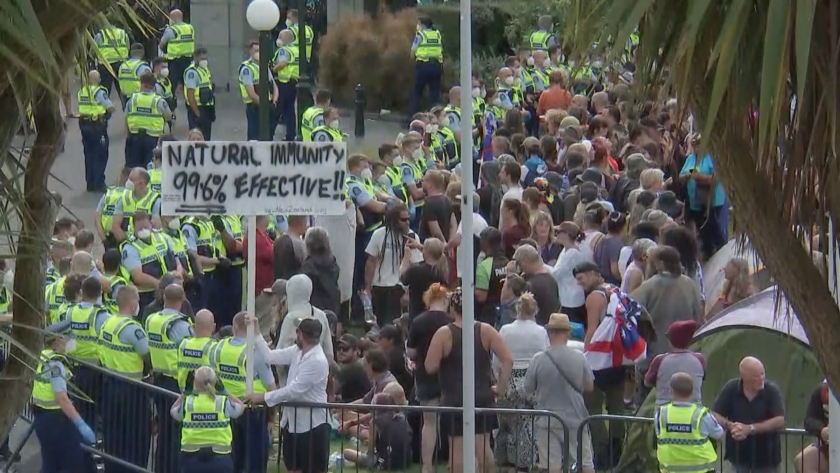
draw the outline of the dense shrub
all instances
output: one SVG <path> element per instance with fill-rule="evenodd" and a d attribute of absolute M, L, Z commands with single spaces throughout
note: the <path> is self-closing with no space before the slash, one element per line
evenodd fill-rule
<path fill-rule="evenodd" d="M 349 105 L 353 102 L 355 85 L 361 82 L 366 92 L 369 110 L 390 109 L 404 109 L 409 100 L 414 76 L 414 65 L 410 56 L 410 48 L 415 31 L 416 15 L 415 10 L 404 10 L 396 14 L 382 13 L 375 19 L 363 16 L 358 16 L 343 18 L 333 25 L 323 39 L 321 46 L 321 69 L 319 79 L 322 84 L 332 90 L 337 103 Z"/>
<path fill-rule="evenodd" d="M 543 15 L 549 15 L 553 17 L 555 26 L 554 31 L 557 35 L 558 40 L 562 41 L 561 35 L 570 4 L 569 0 L 516 0 L 505 4 L 510 14 L 510 21 L 505 24 L 504 31 L 507 41 L 514 47 L 527 44 L 531 33 L 537 29 L 538 18 Z"/>
<path fill-rule="evenodd" d="M 472 6 L 472 38 L 473 54 L 509 55 L 512 50 L 505 33 L 506 27 L 511 21 L 510 13 L 504 3 L 479 3 Z M 427 15 L 432 18 L 437 29 L 441 30 L 446 58 L 457 60 L 460 56 L 460 8 L 456 2 L 446 4 L 429 4 L 418 7 L 418 12 Z"/>
<path fill-rule="evenodd" d="M 319 82 L 331 89 L 337 104 L 349 107 L 353 103 L 356 85 L 361 83 L 366 91 L 368 109 L 374 111 L 385 109 L 403 111 L 407 109 L 414 79 L 414 65 L 410 55 L 410 48 L 414 36 L 418 13 L 429 14 L 442 34 L 444 45 L 444 69 L 442 92 L 445 101 L 449 87 L 459 84 L 459 64 L 460 50 L 458 5 L 437 4 L 393 13 L 381 12 L 376 17 L 358 16 L 343 18 L 329 28 L 329 32 L 321 39 Z M 502 4 L 479 4 L 473 7 L 473 69 L 479 71 L 490 84 L 505 57 L 512 52 L 504 33 L 509 18 Z"/>

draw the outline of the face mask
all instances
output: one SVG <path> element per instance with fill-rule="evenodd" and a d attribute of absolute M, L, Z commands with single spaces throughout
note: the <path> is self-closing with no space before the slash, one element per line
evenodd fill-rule
<path fill-rule="evenodd" d="M 209 63 L 207 59 L 203 59 L 199 61 L 199 67 L 203 68 L 207 68 Z"/>
<path fill-rule="evenodd" d="M 255 52 L 252 56 L 253 61 L 255 62 L 259 62 L 260 54 L 259 52 Z"/>
<path fill-rule="evenodd" d="M 501 99 L 497 97 L 493 99 L 492 104 L 495 106 L 501 106 Z"/>
<path fill-rule="evenodd" d="M 140 304 L 136 305 L 133 311 L 133 312 L 132 316 L 136 318 L 139 315 L 140 311 L 139 305 Z"/>
<path fill-rule="evenodd" d="M 168 226 L 171 230 L 177 231 L 180 230 L 181 225 L 178 217 L 176 217 L 169 221 Z"/>
<path fill-rule="evenodd" d="M 416 160 L 420 160 L 424 159 L 424 154 L 422 150 L 418 148 L 412 153 L 412 157 Z"/>
<path fill-rule="evenodd" d="M 390 186 L 390 178 L 386 175 L 384 174 L 377 178 L 378 183 L 385 186 Z"/>
<path fill-rule="evenodd" d="M 444 117 L 441 121 L 440 123 L 442 127 L 447 127 L 450 125 L 450 121 L 448 117 Z"/>
<path fill-rule="evenodd" d="M 438 131 L 439 127 L 440 126 L 436 124 L 432 124 L 434 125 L 431 125 L 431 133 L 436 133 Z"/>
<path fill-rule="evenodd" d="M 286 19 L 285 23 L 287 27 L 292 27 L 294 24 L 294 22 L 290 19 Z"/>
<path fill-rule="evenodd" d="M 419 23 L 416 27 L 416 31 L 418 32 L 422 31 L 422 27 Z"/>
<path fill-rule="evenodd" d="M 330 122 L 329 125 L 332 128 L 337 129 L 340 127 L 340 123 L 339 120 L 334 120 Z"/>
<path fill-rule="evenodd" d="M 529 57 L 528 56 L 527 61 L 528 66 L 533 66 L 535 62 L 534 58 L 533 57 Z"/>
<path fill-rule="evenodd" d="M 427 133 L 431 133 L 433 130 L 433 128 L 431 124 L 425 126 L 425 132 Z"/>
<path fill-rule="evenodd" d="M 360 177 L 367 180 L 372 179 L 372 171 L 368 168 L 366 168 L 361 171 Z"/>
<path fill-rule="evenodd" d="M 130 180 L 127 180 L 125 184 L 125 189 L 129 191 L 133 191 L 135 188 L 134 182 Z"/>
<path fill-rule="evenodd" d="M 65 345 L 65 349 L 66 353 L 71 353 L 75 351 L 76 349 L 76 339 L 68 339 Z"/>
<path fill-rule="evenodd" d="M 402 156 L 398 156 L 394 158 L 393 159 L 393 165 L 398 167 L 402 165 L 403 161 L 403 160 Z"/>
<path fill-rule="evenodd" d="M 482 88 L 480 94 L 481 98 L 486 98 L 486 89 Z"/>
<path fill-rule="evenodd" d="M 161 77 L 168 77 L 169 75 L 169 69 L 167 68 L 162 68 L 160 72 Z"/>
<path fill-rule="evenodd" d="M 136 234 L 137 238 L 141 239 L 142 240 L 148 240 L 151 236 L 151 230 L 149 229 L 140 229 L 142 230 L 138 230 Z"/>
<path fill-rule="evenodd" d="M 507 77 L 506 77 L 504 81 L 506 85 L 511 86 L 515 83 L 515 79 L 511 76 Z"/>
<path fill-rule="evenodd" d="M 543 61 L 543 67 L 545 68 L 549 67 L 552 63 L 550 58 L 548 58 Z"/>
<path fill-rule="evenodd" d="M 280 39 L 279 36 L 275 42 L 277 47 L 281 47 L 283 46 L 283 42 L 281 38 Z"/>
<path fill-rule="evenodd" d="M 472 97 L 474 98 L 478 98 L 480 95 L 480 88 L 473 88 L 471 92 Z"/>
<path fill-rule="evenodd" d="M 568 61 L 569 65 L 570 68 L 574 68 L 575 66 L 575 62 L 574 60 L 570 60 Z"/>
<path fill-rule="evenodd" d="M 597 60 L 592 62 L 592 67 L 596 69 L 601 69 L 603 66 L 603 61 Z"/>

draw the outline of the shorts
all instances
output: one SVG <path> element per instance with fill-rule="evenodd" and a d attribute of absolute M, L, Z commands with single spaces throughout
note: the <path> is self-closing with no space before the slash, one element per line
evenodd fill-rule
<path fill-rule="evenodd" d="M 538 466 L 544 470 L 558 471 L 562 469 L 562 447 L 564 440 L 564 432 L 561 426 L 549 428 L 536 426 L 536 440 L 539 456 Z M 582 459 L 577 459 L 578 444 L 577 441 L 576 429 L 570 433 L 569 446 L 570 467 L 576 463 L 584 468 L 594 469 L 591 439 L 588 426 L 584 432 L 582 450 Z"/>
<path fill-rule="evenodd" d="M 440 420 L 439 429 L 441 433 L 441 438 L 454 437 L 463 437 L 463 413 L 441 413 Z M 476 414 L 475 431 L 476 435 L 489 433 L 498 428 L 498 420 L 496 414 Z"/>
<path fill-rule="evenodd" d="M 324 423 L 306 432 L 294 433 L 289 432 L 288 428 L 284 428 L 282 451 L 284 463 L 287 471 L 300 471 L 304 473 L 323 473 L 327 471 L 329 454 L 329 424 Z"/>

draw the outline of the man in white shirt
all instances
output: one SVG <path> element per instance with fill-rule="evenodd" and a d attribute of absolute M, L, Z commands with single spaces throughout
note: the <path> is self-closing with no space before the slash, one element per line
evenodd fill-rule
<path fill-rule="evenodd" d="M 261 358 L 274 365 L 289 365 L 289 372 L 286 387 L 265 393 L 252 393 L 245 397 L 247 401 L 257 404 L 265 404 L 270 407 L 283 403 L 327 403 L 326 387 L 329 375 L 329 363 L 320 345 L 320 338 L 324 328 L 321 322 L 314 318 L 305 318 L 300 320 L 296 332 L 296 345 L 271 351 L 262 337 L 257 337 L 256 348 Z M 283 410 L 280 426 L 282 430 L 283 457 L 287 472 L 325 473 L 328 467 L 329 447 L 329 425 L 327 421 L 327 410 L 323 408 L 292 407 L 286 406 Z M 250 321 L 256 321 L 254 317 L 249 317 Z"/>
<path fill-rule="evenodd" d="M 509 160 L 505 160 L 499 175 L 500 182 L 503 188 L 506 189 L 505 193 L 500 204 L 500 217 L 499 228 L 503 233 L 507 224 L 504 220 L 504 213 L 501 208 L 505 200 L 516 200 L 521 201 L 523 191 L 520 182 L 522 171 L 518 163 Z"/>

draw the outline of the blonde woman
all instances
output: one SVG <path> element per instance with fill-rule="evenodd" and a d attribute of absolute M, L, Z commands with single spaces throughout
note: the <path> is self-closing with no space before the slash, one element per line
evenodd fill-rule
<path fill-rule="evenodd" d="M 423 295 L 432 284 L 437 283 L 448 285 L 450 274 L 449 263 L 445 255 L 446 245 L 440 240 L 436 238 L 427 238 L 424 243 L 422 249 L 423 261 L 411 264 L 411 251 L 407 248 L 400 266 L 400 282 L 409 289 L 409 316 L 412 320 L 425 310 Z"/>
<path fill-rule="evenodd" d="M 664 173 L 661 169 L 655 168 L 650 169 L 646 169 L 640 173 L 640 187 L 631 191 L 628 197 L 628 208 L 633 209 L 640 193 L 644 191 L 649 191 L 655 195 L 664 188 L 665 183 L 664 178 Z"/>
<path fill-rule="evenodd" d="M 195 371 L 193 392 L 189 394 L 182 394 L 172 407 L 170 413 L 175 420 L 182 422 L 181 441 L 181 464 L 183 473 L 233 473 L 233 465 L 231 454 L 232 433 L 230 421 L 241 416 L 244 411 L 244 404 L 232 394 L 220 394 L 216 387 L 217 380 L 216 375 L 212 368 L 204 366 Z"/>
<path fill-rule="evenodd" d="M 517 316 L 515 321 L 502 327 L 499 332 L 501 337 L 513 356 L 513 367 L 507 391 L 508 396 L 503 407 L 500 402 L 500 407 L 516 409 L 533 409 L 535 400 L 525 393 L 524 387 L 526 372 L 531 360 L 536 354 L 546 350 L 550 344 L 546 330 L 536 322 L 535 318 L 538 312 L 538 306 L 533 293 L 525 292 L 516 304 Z M 499 434 L 496 444 L 496 457 L 500 464 L 507 464 L 516 467 L 517 471 L 529 471 L 532 465 L 534 442 L 531 418 L 524 416 L 506 416 L 501 418 Z"/>
<path fill-rule="evenodd" d="M 563 247 L 555 240 L 553 232 L 553 222 L 550 215 L 543 211 L 538 211 L 533 216 L 531 220 L 531 233 L 530 237 L 537 243 L 539 252 L 545 264 L 553 267 L 557 261 Z"/>
<path fill-rule="evenodd" d="M 757 292 L 752 280 L 748 261 L 745 258 L 735 257 L 728 262 L 724 269 L 725 280 L 721 294 L 724 308 L 736 303 L 744 299 L 753 295 Z"/>

